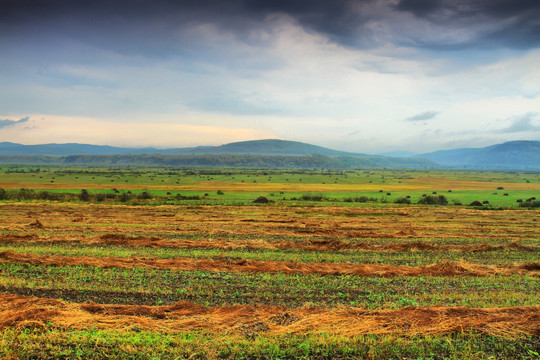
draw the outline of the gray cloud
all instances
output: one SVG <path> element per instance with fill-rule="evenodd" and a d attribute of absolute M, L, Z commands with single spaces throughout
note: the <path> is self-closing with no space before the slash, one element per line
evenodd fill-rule
<path fill-rule="evenodd" d="M 402 0 L 395 6 L 396 10 L 409 13 L 418 18 L 449 30 L 463 29 L 468 30 L 468 36 L 461 41 L 455 42 L 445 42 L 439 43 L 419 40 L 418 45 L 436 49 L 455 50 L 471 47 L 480 48 L 495 48 L 500 47 L 522 49 L 538 48 L 540 44 L 540 2 L 536 0 L 477 0 L 473 1 L 467 0 Z"/>
<path fill-rule="evenodd" d="M 499 130 L 498 132 L 503 133 L 531 132 L 532 131 L 540 131 L 540 124 L 533 123 L 533 121 L 539 118 L 539 113 L 534 112 L 530 112 L 525 114 L 517 116 L 514 116 L 508 119 L 511 123 L 510 125 L 504 128 Z"/>
<path fill-rule="evenodd" d="M 29 117 L 25 117 L 18 120 L 2 119 L 0 119 L 0 128 L 3 128 L 27 122 L 29 119 Z"/>
<path fill-rule="evenodd" d="M 405 121 L 417 122 L 418 121 L 425 121 L 430 120 L 436 117 L 436 116 L 441 113 L 437 111 L 427 111 L 412 116 L 405 119 Z"/>
<path fill-rule="evenodd" d="M 282 15 L 294 20 L 306 30 L 324 35 L 334 42 L 355 47 L 374 47 L 380 42 L 393 42 L 402 46 L 425 47 L 436 50 L 453 50 L 468 47 L 494 48 L 499 47 L 527 49 L 540 47 L 540 2 L 536 0 L 401 0 L 395 6 L 388 0 L 204 0 L 197 1 L 187 0 L 81 0 L 75 1 L 53 0 L 0 0 L 0 35 L 21 37 L 28 35 L 41 37 L 46 33 L 54 33 L 59 36 L 82 38 L 86 41 L 95 43 L 102 47 L 112 48 L 132 54 L 162 55 L 171 51 L 172 44 L 197 43 L 196 39 L 182 39 L 181 30 L 201 24 L 210 24 L 234 33 L 239 38 L 247 42 L 262 40 L 249 38 L 251 30 L 268 28 L 267 19 L 274 15 Z M 467 34 L 458 40 L 450 35 L 456 32 Z M 430 23 L 434 26 L 426 34 L 424 22 Z M 379 29 L 391 32 L 380 39 Z M 381 27 L 372 27 L 375 22 Z"/>

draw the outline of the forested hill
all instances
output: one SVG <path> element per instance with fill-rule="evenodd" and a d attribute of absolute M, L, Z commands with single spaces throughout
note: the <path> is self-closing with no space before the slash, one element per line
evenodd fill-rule
<path fill-rule="evenodd" d="M 164 155 L 160 154 L 130 155 L 81 155 L 59 156 L 29 155 L 0 155 L 0 163 L 4 164 L 63 165 L 83 165 L 152 166 L 191 167 L 238 167 L 261 168 L 299 168 L 310 169 L 314 168 L 343 169 L 354 168 L 358 169 L 385 168 L 438 168 L 436 164 L 429 160 L 385 157 L 379 156 L 340 156 L 312 155 L 262 155 L 228 154 L 184 155 Z"/>
<path fill-rule="evenodd" d="M 343 155 L 358 155 L 360 154 L 349 153 L 300 142 L 274 139 L 268 139 L 266 140 L 258 140 L 238 142 L 231 143 L 219 146 L 205 146 L 182 148 L 173 148 L 161 149 L 149 147 L 141 148 L 116 147 L 104 145 L 96 145 L 72 143 L 58 144 L 25 145 L 6 142 L 0 143 L 0 155 L 54 155 L 58 156 L 79 155 L 108 155 L 131 154 L 163 154 L 167 155 L 202 154 L 238 154 L 261 155 L 312 155 L 316 154 L 332 156 Z"/>
<path fill-rule="evenodd" d="M 259 140 L 236 142 L 214 147 L 204 147 L 181 150 L 182 153 L 201 154 L 239 154 L 262 155 L 313 155 L 315 154 L 333 156 L 342 155 L 348 156 L 363 155 L 363 154 L 350 153 L 331 149 L 301 142 L 273 139 Z"/>
<path fill-rule="evenodd" d="M 439 151 L 407 157 L 380 156 L 345 152 L 300 142 L 272 139 L 237 142 L 218 146 L 202 146 L 198 147 L 161 149 L 153 148 L 129 148 L 82 144 L 58 144 L 26 145 L 11 143 L 0 143 L 0 164 L 27 164 L 124 165 L 189 166 L 225 166 L 293 168 L 419 168 L 455 168 L 488 169 L 540 170 L 540 141 L 513 141 L 482 148 L 468 148 Z"/>
<path fill-rule="evenodd" d="M 521 169 L 540 170 L 540 141 L 512 141 L 481 148 L 467 148 L 438 151 L 426 154 L 416 155 L 416 157 L 431 160 L 443 166 L 447 166 L 462 168 L 489 169 Z"/>

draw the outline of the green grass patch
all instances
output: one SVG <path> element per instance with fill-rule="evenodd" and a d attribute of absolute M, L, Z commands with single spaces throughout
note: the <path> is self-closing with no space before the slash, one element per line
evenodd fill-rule
<path fill-rule="evenodd" d="M 0 336 L 0 357 L 5 358 L 30 359 L 80 359 L 259 359 L 442 359 L 538 359 L 538 339 L 523 337 L 510 339 L 474 333 L 453 334 L 440 336 L 418 336 L 410 337 L 386 335 L 382 336 L 369 335 L 348 337 L 342 335 L 316 334 L 269 336 L 261 334 L 252 339 L 247 339 L 237 335 L 226 336 L 197 332 L 173 334 L 143 331 L 64 330 L 56 328 L 52 324 L 44 329 L 5 330 Z"/>
<path fill-rule="evenodd" d="M 540 281 L 537 277 L 521 276 L 462 277 L 402 276 L 392 278 L 364 277 L 351 275 L 323 276 L 314 274 L 296 275 L 277 273 L 236 273 L 135 268 L 131 269 L 76 266 L 45 266 L 2 263 L 0 267 L 0 285 L 4 291 L 43 297 L 56 297 L 81 302 L 90 300 L 101 303 L 113 303 L 128 304 L 141 303 L 152 305 L 188 300 L 205 305 L 261 304 L 297 307 L 307 303 L 319 306 L 346 305 L 372 309 L 380 308 L 393 309 L 409 306 L 443 306 L 502 307 L 536 305 L 540 299 Z"/>

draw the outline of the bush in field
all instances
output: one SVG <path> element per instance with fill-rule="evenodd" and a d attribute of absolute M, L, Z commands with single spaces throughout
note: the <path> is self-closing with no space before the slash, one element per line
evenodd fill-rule
<path fill-rule="evenodd" d="M 0 188 L 0 200 L 4 200 L 8 198 L 8 194 L 6 190 L 2 188 Z"/>
<path fill-rule="evenodd" d="M 443 195 L 434 196 L 430 195 L 426 195 L 426 196 L 421 198 L 418 202 L 418 204 L 440 205 L 446 205 L 449 203 L 448 202 L 447 198 Z"/>
<path fill-rule="evenodd" d="M 131 199 L 131 195 L 127 193 L 123 192 L 125 193 L 122 193 L 119 197 L 119 201 L 124 202 L 126 202 L 130 200 Z"/>
<path fill-rule="evenodd" d="M 348 197 L 344 199 L 344 202 L 356 202 L 360 203 L 371 202 L 377 202 L 377 199 L 372 197 L 362 196 L 358 196 L 360 197 Z"/>
<path fill-rule="evenodd" d="M 536 200 L 532 200 L 534 201 L 525 201 L 520 203 L 519 206 L 519 207 L 523 207 L 538 208 L 540 207 L 540 201 Z"/>
<path fill-rule="evenodd" d="M 20 190 L 16 192 L 15 197 L 18 200 L 30 200 L 35 198 L 35 193 L 31 190 L 25 188 L 21 188 Z"/>
<path fill-rule="evenodd" d="M 86 189 L 82 189 L 80 194 L 79 195 L 79 199 L 86 202 L 90 200 L 90 196 L 87 190 Z"/>
<path fill-rule="evenodd" d="M 399 198 L 394 201 L 394 203 L 401 204 L 409 204 L 411 203 L 410 199 L 406 198 Z"/>
<path fill-rule="evenodd" d="M 217 190 L 217 194 L 220 195 L 224 195 L 224 192 L 221 190 Z"/>
<path fill-rule="evenodd" d="M 151 199 L 151 195 L 147 192 L 146 191 L 142 192 L 139 196 L 139 200 L 140 199 L 146 200 Z"/>
<path fill-rule="evenodd" d="M 300 198 L 305 201 L 321 201 L 327 198 L 326 197 L 326 196 L 320 193 L 309 193 L 301 195 L 303 196 Z"/>
<path fill-rule="evenodd" d="M 43 200 L 58 201 L 64 200 L 67 198 L 72 198 L 77 197 L 72 194 L 65 194 L 51 193 L 47 191 L 41 191 L 36 194 L 37 199 Z"/>

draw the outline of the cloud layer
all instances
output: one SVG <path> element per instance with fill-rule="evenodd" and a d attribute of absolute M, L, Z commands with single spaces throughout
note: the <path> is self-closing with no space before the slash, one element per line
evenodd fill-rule
<path fill-rule="evenodd" d="M 86 123 L 123 127 L 133 140 L 106 138 L 113 144 L 160 146 L 160 136 L 143 136 L 152 123 L 167 133 L 166 125 L 176 129 L 215 129 L 198 138 L 178 130 L 174 146 L 192 145 L 192 138 L 202 141 L 197 145 L 224 143 L 232 139 L 246 140 L 263 136 L 305 141 L 357 152 L 374 152 L 398 150 L 427 151 L 459 144 L 484 146 L 500 141 L 524 138 L 540 138 L 535 115 L 540 109 L 540 2 L 533 0 L 310 0 L 229 0 L 176 1 L 120 0 L 0 0 L 0 78 L 0 129 L 0 139 L 38 143 L 45 133 L 54 142 L 52 127 L 58 117 L 64 119 L 65 130 L 57 141 L 84 141 L 83 133 L 93 130 Z M 15 133 L 23 125 L 11 119 L 26 117 L 41 124 Z M 101 143 L 98 135 L 85 139 Z"/>

